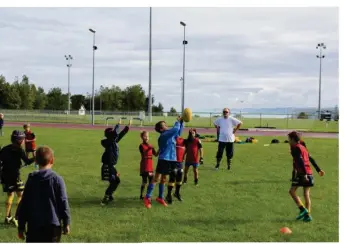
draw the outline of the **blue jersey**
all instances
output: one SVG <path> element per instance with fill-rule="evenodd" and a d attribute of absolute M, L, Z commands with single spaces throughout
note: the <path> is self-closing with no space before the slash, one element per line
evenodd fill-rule
<path fill-rule="evenodd" d="M 159 139 L 158 137 L 159 155 L 159 159 L 169 161 L 176 161 L 176 137 L 178 137 L 181 132 L 182 126 L 181 128 L 181 123 L 178 121 L 176 121 L 173 128 L 172 128 L 161 133 Z"/>

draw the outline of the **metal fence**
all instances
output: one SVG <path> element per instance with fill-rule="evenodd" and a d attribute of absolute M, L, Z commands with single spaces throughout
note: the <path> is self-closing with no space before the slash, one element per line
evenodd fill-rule
<path fill-rule="evenodd" d="M 243 121 L 243 128 L 259 128 L 284 129 L 291 129 L 315 131 L 338 132 L 338 122 L 334 121 L 327 122 L 318 120 L 312 116 L 305 119 L 298 119 L 296 114 L 275 114 L 253 113 L 248 113 L 238 112 L 231 115 Z M 33 110 L 0 110 L 4 115 L 5 122 L 7 121 L 53 123 L 79 123 L 84 124 L 91 123 L 91 116 L 89 110 L 82 115 L 78 110 L 69 111 Z M 135 125 L 139 125 L 144 126 L 153 125 L 157 122 L 163 120 L 172 125 L 175 119 L 178 114 L 164 113 L 154 113 L 152 116 L 152 120 L 141 112 L 127 112 L 105 111 L 95 111 L 95 123 L 104 125 L 108 124 L 111 125 L 120 120 L 124 124 L 127 120 L 131 119 Z M 197 112 L 193 112 L 193 120 L 187 125 L 190 127 L 213 127 L 214 122 L 222 113 Z"/>

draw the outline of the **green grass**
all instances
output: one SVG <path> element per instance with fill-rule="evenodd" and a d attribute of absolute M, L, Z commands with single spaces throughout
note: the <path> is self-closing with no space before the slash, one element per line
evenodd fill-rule
<path fill-rule="evenodd" d="M 102 131 L 92 130 L 44 129 L 34 128 L 39 144 L 49 145 L 55 150 L 56 164 L 54 168 L 65 180 L 67 187 L 72 216 L 71 235 L 63 238 L 63 242 L 142 242 L 146 241 L 163 242 L 273 242 L 339 242 L 338 221 L 339 200 L 338 195 L 338 140 L 330 139 L 305 139 L 313 156 L 326 173 L 324 177 L 315 176 L 316 186 L 311 190 L 313 223 L 306 223 L 294 221 L 298 210 L 288 194 L 292 164 L 288 146 L 283 143 L 266 147 L 262 146 L 271 141 L 271 137 L 258 137 L 259 143 L 236 145 L 232 171 L 228 172 L 224 167 L 219 172 L 213 171 L 216 143 L 204 142 L 205 164 L 200 167 L 200 187 L 192 185 L 192 174 L 189 175 L 190 183 L 182 187 L 183 203 L 176 202 L 166 208 L 154 203 L 151 210 L 145 209 L 142 202 L 138 200 L 140 182 L 139 171 L 138 132 L 130 132 L 120 144 L 120 157 L 118 168 L 121 174 L 121 183 L 115 195 L 116 202 L 106 207 L 100 207 L 100 201 L 108 184 L 100 181 L 100 164 Z M 0 225 L 0 242 L 17 242 L 15 229 Z M 0 220 L 4 219 L 4 209 L 5 195 L 0 193 Z M 293 232 L 290 236 L 280 235 L 279 229 L 285 226 L 290 227 Z M 10 128 L 6 128 L 6 137 L 0 137 L 0 145 L 7 145 Z M 23 170 L 23 180 L 32 169 L 33 166 Z M 156 145 L 156 133 L 151 133 L 151 143 Z M 156 188 L 153 196 L 157 195 Z"/>
<path fill-rule="evenodd" d="M 243 128 L 253 128 L 259 126 L 264 126 L 275 127 L 278 129 L 290 129 L 305 130 L 317 132 L 339 132 L 339 123 L 335 121 L 331 121 L 326 126 L 326 122 L 312 119 L 272 118 L 268 118 L 267 116 L 261 115 L 261 118 L 242 118 L 243 123 Z M 11 111 L 6 111 L 5 116 L 6 121 L 34 122 L 69 123 L 79 123 L 86 124 L 91 122 L 91 115 L 80 116 L 72 114 L 68 115 L 67 114 L 45 113 L 40 114 L 28 112 L 27 113 L 23 112 L 19 113 Z M 216 118 L 209 114 L 208 117 L 194 117 L 189 126 L 201 128 L 202 127 L 213 127 L 213 123 Z M 143 125 L 153 125 L 160 120 L 164 120 L 169 123 L 173 123 L 175 119 L 175 116 L 170 117 L 156 116 L 152 116 L 152 123 L 147 118 L 143 121 Z M 114 116 L 117 120 L 121 117 L 130 118 L 130 116 L 124 115 L 95 115 L 95 124 L 105 124 L 106 118 Z M 137 120 L 133 120 L 133 124 L 139 125 L 141 121 Z M 110 120 L 109 123 L 114 123 L 114 120 Z M 139 116 L 133 116 L 134 118 Z"/>

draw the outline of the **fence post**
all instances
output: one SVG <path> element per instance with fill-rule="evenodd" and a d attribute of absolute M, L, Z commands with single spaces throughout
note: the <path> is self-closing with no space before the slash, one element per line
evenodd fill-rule
<path fill-rule="evenodd" d="M 260 127 L 262 127 L 262 114 L 260 112 Z"/>
<path fill-rule="evenodd" d="M 208 114 L 210 115 L 209 123 L 210 122 L 209 126 L 211 127 L 212 125 L 212 113 Z"/>
<path fill-rule="evenodd" d="M 286 129 L 290 129 L 288 128 L 289 118 L 289 114 L 287 114 L 287 122 Z"/>

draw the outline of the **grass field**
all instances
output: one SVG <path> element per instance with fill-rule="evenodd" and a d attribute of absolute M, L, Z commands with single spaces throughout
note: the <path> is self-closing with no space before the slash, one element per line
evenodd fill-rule
<path fill-rule="evenodd" d="M 55 150 L 56 164 L 54 168 L 65 180 L 67 187 L 72 216 L 71 235 L 63 238 L 62 242 L 143 242 L 147 241 L 164 242 L 272 242 L 282 242 L 286 241 L 299 242 L 339 242 L 338 219 L 339 204 L 338 181 L 338 140 L 328 139 L 306 139 L 307 144 L 314 157 L 326 173 L 324 177 L 315 176 L 316 185 L 312 190 L 312 214 L 314 219 L 312 223 L 297 222 L 294 220 L 299 211 L 288 194 L 292 165 L 287 144 L 280 144 L 264 147 L 263 145 L 271 141 L 271 137 L 259 137 L 257 144 L 236 145 L 232 171 L 228 172 L 224 167 L 217 172 L 213 170 L 216 143 L 204 142 L 205 164 L 200 167 L 200 185 L 196 187 L 190 183 L 182 187 L 183 203 L 176 202 L 166 208 L 154 203 L 152 209 L 145 209 L 142 202 L 138 200 L 140 183 L 138 146 L 140 142 L 138 132 L 131 132 L 120 142 L 120 159 L 117 167 L 121 174 L 121 183 L 115 195 L 115 202 L 105 207 L 100 207 L 100 201 L 108 184 L 100 181 L 100 165 L 102 130 L 92 130 L 44 129 L 34 128 L 37 138 L 37 143 L 51 146 Z M 0 225 L 0 242 L 17 242 L 15 229 Z M 5 195 L 0 193 L 0 220 L 4 219 L 4 209 Z M 292 228 L 293 234 L 285 237 L 279 233 L 279 229 L 285 226 Z M 8 143 L 9 137 L 0 137 L 0 146 Z M 23 180 L 32 169 L 33 166 L 23 170 Z M 156 133 L 151 133 L 151 143 L 156 146 Z M 192 183 L 192 175 L 188 176 Z M 154 196 L 158 195 L 156 188 Z"/>
<path fill-rule="evenodd" d="M 243 122 L 243 128 L 253 128 L 259 126 L 275 127 L 278 129 L 292 129 L 305 130 L 319 132 L 339 132 L 339 125 L 337 121 L 332 121 L 326 124 L 326 122 L 312 119 L 303 119 L 281 118 L 271 118 L 263 114 L 261 116 L 257 115 L 258 118 L 245 118 L 245 115 L 241 119 Z M 87 115 L 83 116 L 51 113 L 41 113 L 43 114 L 21 112 L 21 113 L 11 111 L 6 113 L 5 114 L 5 120 L 9 122 L 11 121 L 30 122 L 41 122 L 45 123 L 49 122 L 54 123 L 77 123 L 84 124 L 91 123 L 91 116 Z M 202 128 L 203 127 L 213 127 L 213 123 L 216 118 L 209 114 L 208 117 L 194 117 L 192 121 L 188 125 L 192 127 Z M 139 116 L 121 115 L 95 115 L 95 124 L 105 124 L 108 117 L 113 117 L 117 120 L 120 118 L 134 118 Z M 165 117 L 161 116 L 152 116 L 152 122 L 150 122 L 147 117 L 142 123 L 142 125 L 153 125 L 160 120 L 164 120 L 169 123 L 173 123 L 176 116 Z M 141 121 L 133 119 L 133 124 L 140 125 Z M 109 120 L 109 124 L 113 124 L 115 120 Z"/>

